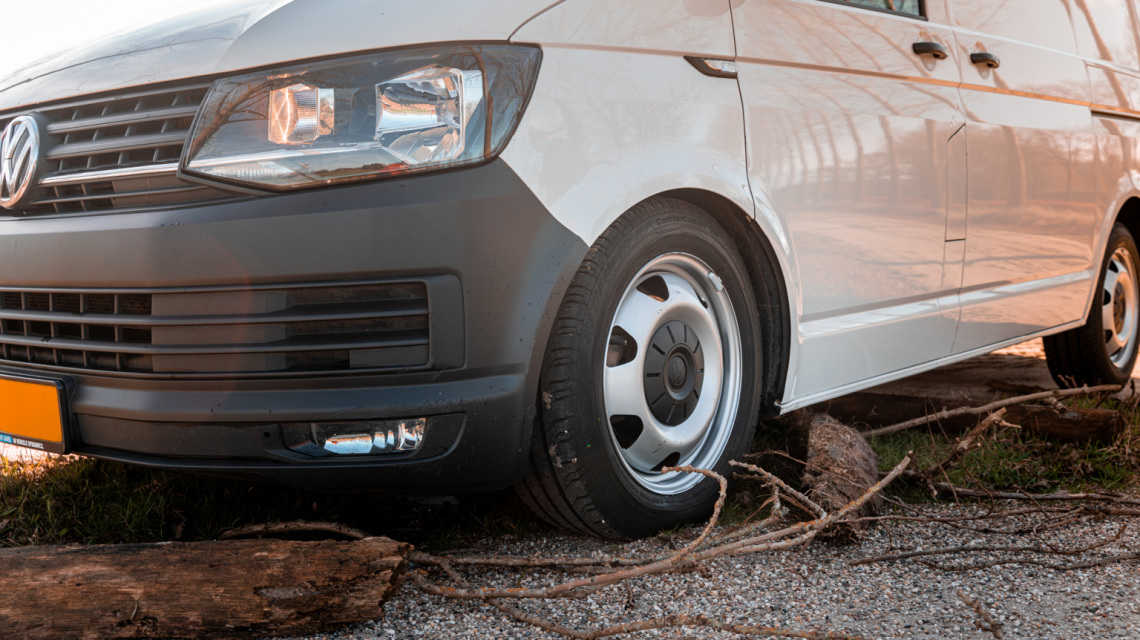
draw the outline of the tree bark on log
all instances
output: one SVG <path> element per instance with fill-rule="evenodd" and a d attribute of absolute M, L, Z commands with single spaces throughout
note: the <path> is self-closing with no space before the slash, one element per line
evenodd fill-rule
<path fill-rule="evenodd" d="M 121 545 L 26 547 L 0 550 L 0 616 L 0 637 L 32 640 L 63 638 L 89 640 L 108 638 L 167 637 L 190 638 L 241 638 L 306 635 L 382 617 L 382 603 L 390 596 L 405 565 L 404 556 L 411 546 L 378 536 L 354 542 L 259 540 Z"/>
<path fill-rule="evenodd" d="M 1095 442 L 1112 443 L 1124 428 L 1124 417 L 1116 410 L 1070 408 L 1062 414 L 1047 406 L 1027 404 L 1008 406 L 1005 421 L 1021 426 L 1024 433 L 1065 443 L 1078 443 Z M 852 394 L 810 407 L 811 411 L 826 413 L 846 424 L 864 424 L 876 427 L 896 424 L 949 409 L 955 409 L 972 406 L 969 402 L 926 398 L 910 396 L 861 392 Z M 944 430 L 950 434 L 964 433 L 978 424 L 982 416 L 963 415 L 945 419 L 931 425 L 935 431 Z"/>
<path fill-rule="evenodd" d="M 1112 410 L 1070 408 L 1061 414 L 1049 407 L 1034 405 L 1009 406 L 1005 420 L 1010 423 L 1020 425 L 1024 433 L 1064 443 L 1077 443 L 1098 442 L 1108 444 L 1112 444 L 1125 428 L 1125 420 L 1118 411 Z"/>
<path fill-rule="evenodd" d="M 789 433 L 789 448 L 792 455 L 806 461 L 802 479 L 808 497 L 829 513 L 837 512 L 862 495 L 878 481 L 878 458 L 865 439 L 855 430 L 826 415 L 807 415 L 798 420 Z M 860 535 L 866 524 L 841 521 L 820 533 L 821 538 L 854 539 Z M 878 516 L 882 500 L 877 496 L 864 504 L 854 516 Z"/>

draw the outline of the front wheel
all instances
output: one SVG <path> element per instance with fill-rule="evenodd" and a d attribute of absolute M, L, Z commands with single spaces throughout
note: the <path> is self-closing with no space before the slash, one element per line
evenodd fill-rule
<path fill-rule="evenodd" d="M 1140 258 L 1133 236 L 1124 225 L 1116 223 L 1110 235 L 1088 319 L 1084 326 L 1044 338 L 1044 346 L 1049 370 L 1061 388 L 1103 384 L 1126 384 L 1136 364 L 1140 329 Z"/>
<path fill-rule="evenodd" d="M 519 491 L 526 502 L 548 522 L 582 533 L 621 538 L 638 537 L 707 517 L 718 494 L 718 483 L 701 475 L 661 471 L 665 467 L 691 465 L 729 475 L 728 461 L 747 452 L 759 411 L 761 356 L 758 310 L 743 261 L 730 238 L 705 211 L 681 201 L 657 197 L 635 206 L 612 225 L 591 248 L 567 292 L 548 345 L 541 382 L 541 420 L 536 425 L 529 472 Z"/>

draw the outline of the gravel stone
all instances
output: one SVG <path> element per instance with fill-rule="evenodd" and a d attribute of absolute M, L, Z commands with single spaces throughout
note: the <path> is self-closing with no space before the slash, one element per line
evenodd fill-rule
<path fill-rule="evenodd" d="M 1140 638 L 1140 563 L 1132 562 L 1067 572 L 1027 565 L 1008 565 L 967 572 L 945 572 L 909 560 L 851 567 L 846 560 L 905 551 L 975 544 L 1000 545 L 1034 545 L 1043 540 L 1060 548 L 1074 548 L 1114 537 L 1122 524 L 1133 523 L 1118 541 L 1073 558 L 1062 556 L 1030 556 L 1053 563 L 1081 562 L 1140 549 L 1140 529 L 1133 518 L 1115 517 L 1081 522 L 1035 536 L 974 533 L 940 524 L 898 522 L 872 527 L 858 544 L 842 546 L 816 543 L 803 550 L 724 558 L 708 563 L 711 572 L 646 577 L 611 587 L 585 600 L 516 601 L 516 607 L 570 627 L 583 629 L 676 613 L 704 614 L 742 624 L 835 631 L 872 638 L 993 638 L 974 627 L 975 614 L 955 594 L 960 589 L 972 595 L 1004 626 L 1005 637 L 1066 640 L 1082 638 Z M 561 637 L 518 622 L 490 606 L 426 596 L 409 582 L 386 604 L 384 619 L 308 639 L 371 640 L 455 638 L 544 640 Z M 670 549 L 663 537 L 623 544 L 554 533 L 533 539 L 499 538 L 476 541 L 473 545 L 490 553 L 530 556 L 632 555 L 665 553 Z M 467 569 L 462 573 L 475 586 L 540 588 L 562 581 L 566 575 L 542 571 L 483 571 Z M 697 628 L 640 632 L 619 638 L 741 638 L 733 635 Z M 946 564 L 994 560 L 1011 554 L 975 553 L 925 558 Z M 1009 518 L 993 528 L 1013 529 L 1033 523 L 1037 515 Z M 928 508 L 933 514 L 961 515 L 954 505 Z M 437 582 L 442 576 L 433 571 L 428 575 Z M 699 530 L 693 529 L 685 536 L 691 539 Z"/>

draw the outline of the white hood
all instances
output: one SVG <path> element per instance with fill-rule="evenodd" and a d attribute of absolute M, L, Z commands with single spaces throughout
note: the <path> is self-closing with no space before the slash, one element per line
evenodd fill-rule
<path fill-rule="evenodd" d="M 435 42 L 491 40 L 504 42 L 524 22 L 560 0 L 242 0 L 230 4 L 207 8 L 110 37 L 39 60 L 0 81 L 0 112 L 81 95 L 199 76 L 204 76 L 335 54 Z"/>

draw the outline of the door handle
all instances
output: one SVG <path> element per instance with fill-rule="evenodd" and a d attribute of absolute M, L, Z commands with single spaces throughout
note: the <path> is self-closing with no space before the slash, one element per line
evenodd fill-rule
<path fill-rule="evenodd" d="M 991 69 L 995 69 L 999 68 L 1001 63 L 999 57 L 991 53 L 985 52 L 978 52 L 970 54 L 970 58 L 971 62 L 976 65 L 984 65 Z"/>
<path fill-rule="evenodd" d="M 934 42 L 919 42 L 913 44 L 912 48 L 914 53 L 919 56 L 924 55 L 930 55 L 939 60 L 948 58 L 948 52 L 946 47 L 941 44 Z"/>

